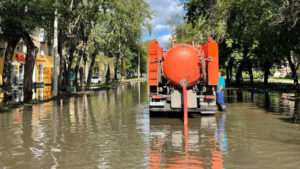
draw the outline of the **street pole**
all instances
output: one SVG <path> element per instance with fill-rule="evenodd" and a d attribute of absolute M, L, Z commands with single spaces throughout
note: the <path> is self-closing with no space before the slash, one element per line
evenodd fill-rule
<path fill-rule="evenodd" d="M 138 53 L 138 78 L 140 78 L 140 50 Z"/>
<path fill-rule="evenodd" d="M 54 65 L 53 82 L 53 86 L 52 97 L 56 97 L 58 94 L 58 78 L 59 68 L 59 64 L 58 47 L 58 13 L 57 8 L 54 13 L 55 16 L 54 21 L 54 44 L 53 49 L 54 47 Z"/>

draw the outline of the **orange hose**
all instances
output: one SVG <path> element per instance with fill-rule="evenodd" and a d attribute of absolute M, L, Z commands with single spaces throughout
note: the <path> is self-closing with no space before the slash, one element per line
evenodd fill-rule
<path fill-rule="evenodd" d="M 187 100 L 187 90 L 186 85 L 182 85 L 183 92 L 183 96 L 184 100 L 183 99 L 184 107 L 184 126 L 188 126 L 188 115 Z"/>

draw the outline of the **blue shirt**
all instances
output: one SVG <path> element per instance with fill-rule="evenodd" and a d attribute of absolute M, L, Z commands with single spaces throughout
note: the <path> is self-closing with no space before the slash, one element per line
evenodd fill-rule
<path fill-rule="evenodd" d="M 222 91 L 225 87 L 225 81 L 223 77 L 221 76 L 220 76 L 218 81 L 217 90 L 218 92 L 219 90 L 219 88 L 222 84 Z"/>

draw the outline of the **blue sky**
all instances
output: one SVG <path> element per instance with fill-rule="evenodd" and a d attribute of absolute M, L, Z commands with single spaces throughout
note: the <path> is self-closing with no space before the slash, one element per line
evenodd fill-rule
<path fill-rule="evenodd" d="M 150 7 L 150 10 L 155 12 L 155 14 L 149 22 L 151 23 L 152 27 L 152 33 L 153 34 L 149 35 L 148 31 L 144 31 L 143 40 L 151 39 L 156 39 L 158 40 L 160 45 L 165 47 L 168 42 L 170 41 L 171 37 L 170 27 L 171 26 L 166 23 L 169 18 L 173 15 L 177 14 L 177 13 L 181 14 L 185 13 L 181 4 L 180 6 L 180 0 L 145 0 L 149 3 Z"/>

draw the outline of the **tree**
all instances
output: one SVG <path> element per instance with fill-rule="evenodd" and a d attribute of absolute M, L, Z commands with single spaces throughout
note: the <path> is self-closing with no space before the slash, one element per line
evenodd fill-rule
<path fill-rule="evenodd" d="M 3 79 L 4 99 L 5 102 L 9 102 L 11 99 L 12 91 L 10 79 L 11 63 L 15 48 L 22 37 L 27 47 L 26 60 L 25 67 L 24 80 L 23 84 L 24 84 L 23 92 L 24 90 L 24 101 L 30 100 L 32 96 L 32 76 L 37 50 L 34 44 L 30 35 L 37 27 L 44 27 L 49 15 L 49 11 L 52 11 L 52 2 L 49 0 L 26 0 L 22 1 L 6 1 L 2 2 L 1 6 L 0 15 L 2 19 L 0 25 L 2 32 L 1 37 L 8 42 L 7 48 L 5 56 L 4 67 Z"/>
<path fill-rule="evenodd" d="M 286 59 L 291 66 L 294 83 L 298 85 L 298 79 L 296 71 L 298 66 L 293 63 L 292 56 L 299 56 L 299 23 L 300 3 L 295 0 L 289 0 L 285 1 L 281 0 L 226 0 L 222 1 L 192 0 L 183 0 L 184 7 L 187 11 L 184 24 L 177 27 L 177 34 L 183 33 L 189 35 L 189 32 L 193 32 L 193 37 L 210 36 L 214 37 L 219 42 L 220 46 L 221 66 L 226 67 L 227 75 L 230 80 L 233 65 L 236 65 L 236 81 L 239 83 L 242 79 L 242 71 L 247 70 L 250 76 L 250 81 L 253 82 L 253 75 L 252 71 L 253 67 L 259 67 L 264 73 L 264 82 L 267 86 L 270 73 L 270 69 L 275 65 L 280 64 Z"/>
<path fill-rule="evenodd" d="M 115 0 L 110 4 L 109 9 L 110 11 L 107 17 L 108 23 L 107 31 L 109 34 L 104 35 L 107 41 L 104 45 L 104 54 L 110 57 L 115 58 L 115 71 L 114 79 L 117 80 L 117 75 L 120 71 L 122 60 L 125 58 L 133 57 L 132 50 L 142 35 L 142 29 L 150 26 L 144 22 L 146 18 L 150 18 L 149 5 L 143 0 Z"/>
<path fill-rule="evenodd" d="M 90 62 L 88 82 L 90 80 L 95 62 L 95 60 L 99 53 L 115 58 L 116 62 L 115 68 L 120 69 L 121 61 L 126 61 L 130 63 L 137 58 L 137 52 L 140 48 L 137 44 L 141 37 L 143 28 L 150 27 L 145 22 L 145 18 L 150 18 L 149 5 L 143 0 L 113 0 L 109 1 L 101 0 L 67 0 L 54 2 L 53 0 L 24 0 L 20 1 L 14 0 L 9 1 L 1 1 L 0 4 L 0 37 L 8 42 L 7 48 L 5 54 L 4 71 L 3 76 L 4 98 L 5 102 L 9 101 L 12 97 L 10 70 L 14 49 L 21 39 L 24 41 L 27 47 L 24 82 L 24 101 L 29 101 L 32 96 L 32 85 L 33 87 L 32 77 L 35 61 L 38 50 L 33 41 L 31 35 L 37 28 L 41 28 L 45 29 L 50 43 L 51 43 L 53 32 L 54 9 L 58 9 L 59 19 L 58 31 L 59 33 L 58 51 L 60 58 L 59 91 L 63 90 L 63 87 L 70 88 L 70 83 L 69 76 L 71 71 L 75 69 L 75 85 L 79 88 L 77 82 L 77 74 L 79 70 L 82 76 L 82 62 Z M 125 67 L 129 68 L 136 66 L 130 64 Z M 63 49 L 67 52 L 64 54 Z"/>
<path fill-rule="evenodd" d="M 87 37 L 90 31 L 85 32 L 86 28 L 90 26 L 90 21 L 88 13 L 91 6 L 93 6 L 95 1 L 91 1 L 91 3 L 87 3 L 86 1 L 76 0 L 68 0 L 66 1 L 59 1 L 58 7 L 59 19 L 59 44 L 60 66 L 60 70 L 58 84 L 60 91 L 65 90 L 70 88 L 70 75 L 72 68 L 73 62 L 75 58 L 76 53 L 78 53 L 81 49 L 81 54 L 85 55 L 85 50 L 87 41 Z M 67 51 L 64 55 L 62 51 L 63 47 Z M 74 77 L 77 79 L 77 72 Z"/>
<path fill-rule="evenodd" d="M 277 48 L 283 56 L 285 56 L 290 66 L 292 71 L 292 75 L 294 82 L 295 85 L 299 85 L 298 80 L 297 70 L 300 64 L 296 65 L 295 64 L 295 63 L 297 59 L 295 58 L 300 56 L 299 48 L 300 50 L 300 21 L 299 23 L 300 17 L 300 2 L 296 0 L 288 0 L 283 2 L 283 4 L 281 8 L 270 20 L 270 27 L 277 30 L 278 34 L 276 35 L 280 38 L 278 40 L 279 42 Z"/>

